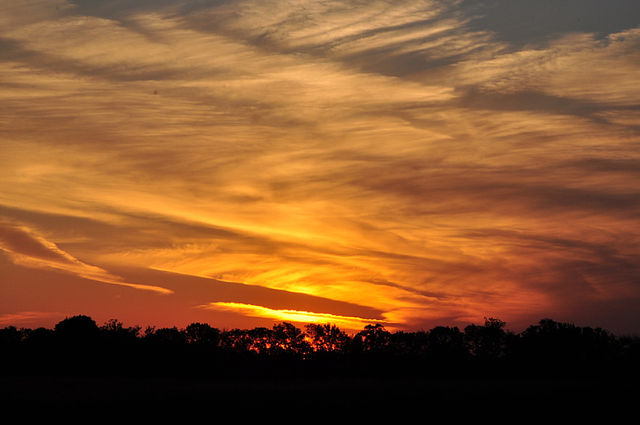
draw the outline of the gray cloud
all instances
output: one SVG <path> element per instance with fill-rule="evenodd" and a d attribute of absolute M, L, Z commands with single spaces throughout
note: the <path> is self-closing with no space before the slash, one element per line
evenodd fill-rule
<path fill-rule="evenodd" d="M 604 2 L 599 0 L 538 0 L 534 2 L 526 0 L 463 0 L 457 10 L 472 19 L 469 24 L 470 28 L 494 31 L 503 40 L 521 46 L 525 44 L 546 41 L 565 33 L 579 32 L 594 33 L 602 36 L 636 27 L 640 21 L 640 5 L 635 0 L 613 0 Z"/>

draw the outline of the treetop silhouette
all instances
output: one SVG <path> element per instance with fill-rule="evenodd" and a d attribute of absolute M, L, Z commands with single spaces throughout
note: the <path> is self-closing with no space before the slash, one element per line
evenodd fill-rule
<path fill-rule="evenodd" d="M 437 326 L 428 331 L 408 332 L 404 331 L 390 332 L 380 323 L 367 325 L 352 337 L 333 324 L 307 324 L 303 330 L 288 322 L 277 323 L 270 328 L 220 330 L 206 323 L 192 323 L 182 330 L 176 327 L 156 329 L 148 326 L 143 333 L 140 327 L 126 327 L 114 318 L 99 326 L 90 316 L 79 315 L 66 318 L 55 325 L 54 329 L 21 329 L 11 326 L 0 329 L 0 353 L 4 367 L 0 367 L 0 373 L 14 373 L 27 370 L 85 373 L 102 371 L 106 373 L 165 373 L 169 371 L 194 374 L 261 373 L 277 369 L 279 373 L 291 373 L 300 367 L 325 373 L 358 374 L 382 373 L 386 370 L 394 373 L 419 374 L 475 373 L 481 371 L 494 373 L 575 374 L 597 373 L 617 368 L 638 371 L 640 362 L 640 339 L 632 337 L 618 337 L 600 328 L 580 327 L 573 324 L 544 319 L 518 334 L 505 330 L 506 323 L 496 318 L 487 318 L 482 325 L 470 324 L 461 331 L 458 327 Z"/>

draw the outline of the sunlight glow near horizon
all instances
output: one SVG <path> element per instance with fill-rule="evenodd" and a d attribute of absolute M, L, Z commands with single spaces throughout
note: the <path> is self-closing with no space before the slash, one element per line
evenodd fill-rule
<path fill-rule="evenodd" d="M 640 6 L 622 0 L 579 7 L 571 1 L 550 15 L 551 0 L 541 1 L 537 7 L 523 0 L 483 2 L 422 0 L 393 2 L 235 1 L 221 5 L 213 1 L 104 3 L 92 0 L 16 0 L 0 12 L 0 315 L 45 325 L 61 314 L 87 313 L 102 321 L 116 316 L 137 323 L 204 320 L 227 327 L 246 325 L 253 319 L 285 320 L 287 313 L 305 323 L 332 317 L 355 327 L 362 316 L 408 329 L 482 321 L 483 317 L 497 317 L 517 326 L 546 316 L 628 331 L 639 331 L 640 285 L 640 84 Z M 180 282 L 180 276 L 199 278 L 192 286 Z"/>
<path fill-rule="evenodd" d="M 370 324 L 379 323 L 384 324 L 387 322 L 380 320 L 342 316 L 323 313 L 317 313 L 305 311 L 291 310 L 278 310 L 256 305 L 228 302 L 216 302 L 201 306 L 201 308 L 210 309 L 229 310 L 250 316 L 273 319 L 279 321 L 305 323 L 314 323 L 319 324 L 330 323 L 341 328 L 351 330 L 359 330 Z"/>

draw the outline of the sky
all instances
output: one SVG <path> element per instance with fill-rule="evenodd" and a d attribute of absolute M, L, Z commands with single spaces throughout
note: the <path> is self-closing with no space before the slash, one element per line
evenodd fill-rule
<path fill-rule="evenodd" d="M 603 328 L 619 333 L 640 333 L 640 3 L 635 0 L 399 0 L 395 1 L 245 0 L 4 0 L 0 2 L 0 326 L 49 327 L 68 316 L 87 313 L 99 323 L 115 317 L 128 325 L 179 326 L 202 321 L 223 329 L 269 326 L 277 321 L 331 323 L 352 331 L 377 322 L 392 330 L 427 330 L 437 325 L 462 326 L 496 316 L 518 331 L 544 318 Z"/>

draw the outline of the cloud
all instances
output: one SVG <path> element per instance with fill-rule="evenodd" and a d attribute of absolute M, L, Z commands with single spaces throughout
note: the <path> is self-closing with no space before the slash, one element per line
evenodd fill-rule
<path fill-rule="evenodd" d="M 26 267 L 54 269 L 77 275 L 84 278 L 110 284 L 127 286 L 132 288 L 157 292 L 163 294 L 170 294 L 174 291 L 156 286 L 127 283 L 103 269 L 83 262 L 61 250 L 54 244 L 32 230 L 24 227 L 0 222 L 0 249 L 6 252 L 15 263 Z"/>
<path fill-rule="evenodd" d="M 533 3 L 526 0 L 498 0 L 480 2 L 465 0 L 460 3 L 459 11 L 472 18 L 469 27 L 492 31 L 504 40 L 518 45 L 548 40 L 566 33 L 592 33 L 603 35 L 620 32 L 626 29 L 636 27 L 640 13 L 640 8 L 634 0 L 616 0 L 606 3 L 595 0 L 572 0 L 560 2 L 552 0 L 543 0 Z"/>
<path fill-rule="evenodd" d="M 1 314 L 0 317 L 0 325 L 11 326 L 16 325 L 20 325 L 25 323 L 36 322 L 43 320 L 48 320 L 54 318 L 58 318 L 62 319 L 65 315 L 62 313 L 50 312 L 28 311 L 20 311 L 22 312 Z"/>
<path fill-rule="evenodd" d="M 200 308 L 237 312 L 244 315 L 267 318 L 282 321 L 286 321 L 306 323 L 330 323 L 345 329 L 360 329 L 366 325 L 375 323 L 388 324 L 387 322 L 379 320 L 356 317 L 334 315 L 330 314 L 296 310 L 281 310 L 271 309 L 263 306 L 229 302 L 214 302 L 206 305 L 200 306 Z"/>
<path fill-rule="evenodd" d="M 502 51 L 490 57 L 471 57 L 456 66 L 456 72 L 451 76 L 463 84 L 475 86 L 489 92 L 511 93 L 525 91 L 535 91 L 562 98 L 578 99 L 600 103 L 602 108 L 617 106 L 637 106 L 637 89 L 627 77 L 639 67 L 634 52 L 637 51 L 640 31 L 637 27 L 611 34 L 601 40 L 596 38 L 593 34 L 583 33 L 570 34 L 551 41 L 541 46 L 531 46 L 515 51 Z M 583 64 L 588 64 L 588 68 L 584 69 Z"/>
<path fill-rule="evenodd" d="M 194 286 L 226 281 L 343 303 L 328 311 L 298 299 L 277 306 L 261 301 L 257 292 L 219 298 L 196 297 L 193 303 L 232 302 L 283 310 L 319 311 L 346 317 L 376 317 L 407 326 L 436 325 L 439 317 L 459 323 L 492 314 L 510 320 L 594 303 L 637 298 L 638 184 L 638 27 L 632 23 L 637 7 L 626 1 L 577 7 L 573 1 L 555 7 L 570 12 L 549 16 L 550 3 L 437 1 L 320 2 L 279 0 L 268 4 L 254 1 L 104 2 L 21 2 L 0 11 L 0 144 L 0 213 L 5 216 L 3 249 L 15 260 L 108 282 L 132 281 L 152 286 L 159 270 L 201 279 Z M 109 271 L 127 266 L 147 270 L 148 277 L 120 279 Z M 528 25 L 542 15 L 545 25 Z M 171 289 L 178 295 L 180 285 L 173 279 Z"/>

